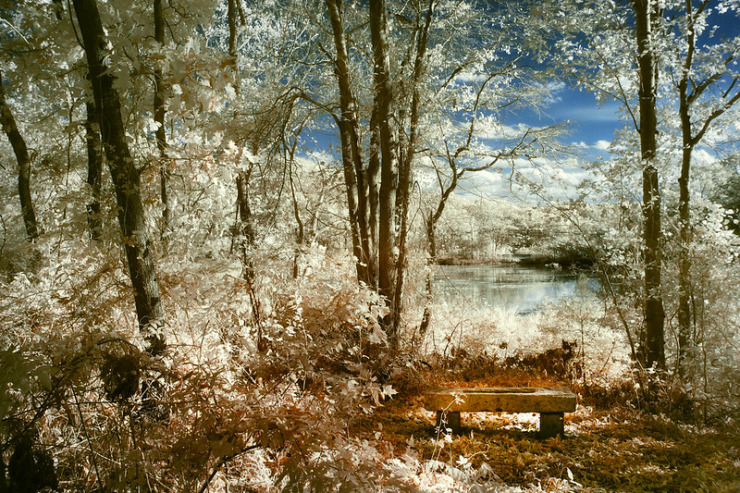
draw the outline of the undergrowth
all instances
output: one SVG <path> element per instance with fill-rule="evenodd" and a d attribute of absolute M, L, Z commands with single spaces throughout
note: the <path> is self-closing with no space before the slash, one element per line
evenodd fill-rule
<path fill-rule="evenodd" d="M 114 249 L 107 253 L 107 262 L 89 260 L 102 252 L 80 250 L 2 286 L 0 434 L 2 449 L 0 492 L 73 491 L 232 491 L 627 491 L 732 490 L 738 471 L 737 431 L 729 415 L 709 426 L 697 421 L 696 404 L 667 378 L 640 379 L 633 372 L 624 338 L 610 327 L 610 313 L 592 300 L 587 308 L 555 307 L 523 318 L 507 312 L 436 305 L 433 324 L 421 345 L 410 323 L 403 352 L 391 353 L 379 322 L 386 310 L 380 297 L 353 281 L 350 261 L 320 252 L 304 257 L 302 274 L 295 279 L 268 268 L 259 271 L 259 285 L 251 288 L 243 282 L 238 264 L 205 258 L 185 269 L 163 262 L 162 289 L 169 316 L 165 329 L 169 347 L 164 358 L 149 357 L 133 320 L 129 289 Z M 550 386 L 568 384 L 579 396 L 578 410 L 566 418 L 566 439 L 537 440 L 534 416 L 464 415 L 464 433 L 456 437 L 434 427 L 432 414 L 423 411 L 423 391 L 433 386 Z M 259 317 L 245 294 L 247 288 L 260 291 Z M 261 348 L 256 344 L 258 329 L 266 342 Z"/>

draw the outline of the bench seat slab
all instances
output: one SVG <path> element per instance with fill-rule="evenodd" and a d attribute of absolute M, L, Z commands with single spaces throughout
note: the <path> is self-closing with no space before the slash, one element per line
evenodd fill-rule
<path fill-rule="evenodd" d="M 525 413 L 529 412 L 552 413 L 574 412 L 576 407 L 576 395 L 566 387 L 542 388 L 524 387 L 522 388 L 447 388 L 430 390 L 425 393 L 425 409 L 432 411 L 442 410 L 460 412 L 494 412 Z"/>
<path fill-rule="evenodd" d="M 443 423 L 455 433 L 460 433 L 460 412 L 481 412 L 540 413 L 540 436 L 546 438 L 564 435 L 564 412 L 574 412 L 576 407 L 576 395 L 566 387 L 544 388 L 528 388 L 446 388 L 427 391 L 425 395 L 425 409 L 436 412 L 436 427 Z"/>

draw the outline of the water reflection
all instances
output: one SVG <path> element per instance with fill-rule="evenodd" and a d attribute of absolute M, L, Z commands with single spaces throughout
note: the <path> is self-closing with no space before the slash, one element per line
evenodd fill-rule
<path fill-rule="evenodd" d="M 513 264 L 503 265 L 447 266 L 438 266 L 434 278 L 434 287 L 437 300 L 442 302 L 443 298 L 448 301 L 463 300 L 474 303 L 485 304 L 524 314 L 538 310 L 543 304 L 574 296 L 577 293 L 582 294 L 595 293 L 599 287 L 598 280 L 582 275 L 551 269 L 524 267 Z"/>

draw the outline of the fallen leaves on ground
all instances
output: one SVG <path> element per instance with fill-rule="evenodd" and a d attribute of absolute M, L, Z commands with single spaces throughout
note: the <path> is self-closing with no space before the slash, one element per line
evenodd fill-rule
<path fill-rule="evenodd" d="M 710 428 L 680 423 L 663 416 L 652 415 L 624 406 L 598 410 L 580 402 L 576 413 L 566 414 L 565 437 L 541 440 L 536 437 L 538 419 L 536 414 L 463 413 L 461 434 L 441 441 L 434 427 L 434 413 L 423 411 L 421 395 L 416 394 L 389 402 L 372 416 L 353 427 L 357 434 L 372 436 L 385 445 L 389 455 L 398 456 L 412 449 L 421 461 L 433 459 L 450 465 L 469 464 L 479 469 L 484 463 L 505 485 L 541 487 L 543 491 L 552 491 L 551 485 L 561 491 L 564 483 L 571 491 L 679 492 L 683 491 L 740 492 L 740 432 L 736 426 Z M 451 387 L 460 382 L 446 382 Z"/>

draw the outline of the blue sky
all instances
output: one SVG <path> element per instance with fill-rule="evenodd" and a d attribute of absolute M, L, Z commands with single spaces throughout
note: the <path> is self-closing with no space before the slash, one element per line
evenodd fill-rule
<path fill-rule="evenodd" d="M 570 123 L 568 134 L 562 138 L 564 144 L 576 145 L 588 153 L 589 157 L 594 158 L 598 155 L 602 155 L 606 144 L 614 139 L 616 130 L 623 125 L 618 113 L 620 106 L 617 102 L 609 102 L 599 106 L 593 94 L 559 84 L 553 95 L 554 99 L 553 103 L 539 114 L 529 111 L 521 111 L 512 117 L 508 124 L 523 123 L 529 126 L 539 127 L 566 122 Z"/>
<path fill-rule="evenodd" d="M 602 142 L 613 140 L 616 129 L 622 125 L 618 117 L 619 104 L 612 102 L 599 106 L 591 93 L 564 87 L 560 92 L 558 99 L 549 109 L 548 113 L 554 121 L 569 121 L 573 123 L 569 136 L 565 138 L 569 143 L 582 144 L 589 146 L 600 146 Z"/>
<path fill-rule="evenodd" d="M 561 138 L 561 144 L 572 146 L 573 153 L 570 159 L 551 160 L 543 159 L 533 166 L 523 162 L 519 162 L 519 170 L 524 170 L 536 179 L 539 173 L 544 183 L 548 179 L 535 168 L 540 165 L 543 169 L 547 168 L 560 177 L 561 183 L 549 185 L 554 195 L 565 196 L 564 190 L 572 190 L 573 186 L 587 176 L 583 169 L 583 164 L 609 158 L 608 145 L 614 140 L 616 131 L 623 126 L 626 122 L 620 118 L 620 103 L 611 101 L 600 106 L 593 95 L 589 92 L 569 87 L 562 82 L 552 81 L 553 99 L 550 105 L 538 113 L 531 110 L 522 110 L 506 116 L 503 122 L 507 127 L 516 127 L 522 124 L 528 127 L 542 127 L 569 122 L 569 133 Z M 510 168 L 505 168 L 502 172 L 485 172 L 468 175 L 467 183 L 460 183 L 460 193 L 470 193 L 502 198 L 511 197 L 508 175 Z M 740 36 L 740 23 L 733 14 L 724 15 L 714 14 L 711 21 L 721 26 L 716 34 L 720 37 L 731 38 Z M 324 143 L 331 141 L 338 143 L 335 136 L 315 135 Z M 554 190 L 554 186 L 562 186 L 563 190 L 559 193 Z M 338 159 L 338 149 L 334 146 L 335 155 Z M 700 44 L 708 40 L 700 38 Z"/>
<path fill-rule="evenodd" d="M 531 127 L 542 127 L 566 122 L 570 123 L 568 135 L 561 137 L 561 144 L 573 146 L 574 160 L 562 159 L 548 163 L 546 159 L 540 160 L 539 164 L 543 169 L 547 168 L 562 179 L 560 183 L 551 182 L 533 166 L 527 167 L 526 163 L 520 163 L 519 170 L 529 174 L 535 180 L 542 179 L 541 183 L 547 183 L 548 192 L 561 197 L 569 195 L 566 191 L 586 176 L 581 164 L 609 158 L 608 145 L 615 139 L 615 131 L 627 123 L 620 116 L 621 104 L 614 101 L 599 105 L 591 93 L 572 88 L 553 80 L 553 102 L 540 113 L 524 110 L 508 116 L 503 123 L 509 126 L 515 126 L 522 123 Z M 710 15 L 709 23 L 719 27 L 710 35 L 710 30 L 703 31 L 698 40 L 700 47 L 715 40 L 736 39 L 740 36 L 740 22 L 735 14 L 731 12 L 719 13 L 715 12 Z M 496 176 L 492 174 L 470 177 L 469 182 L 461 188 L 468 188 L 469 193 L 476 193 L 504 198 L 510 197 L 509 184 L 506 175 L 511 169 L 506 168 L 503 175 Z M 717 143 L 709 144 L 705 138 L 704 147 L 695 154 L 695 158 L 712 161 L 717 158 Z M 740 123 L 736 123 L 725 130 L 740 137 Z M 559 191 L 554 189 L 564 183 L 563 189 Z M 576 162 L 575 155 L 581 161 L 580 165 Z"/>
<path fill-rule="evenodd" d="M 568 134 L 562 137 L 561 142 L 566 145 L 572 145 L 582 162 L 578 164 L 574 158 L 554 165 L 563 180 L 571 185 L 575 184 L 586 176 L 580 164 L 608 157 L 606 147 L 614 138 L 616 129 L 623 124 L 618 115 L 619 103 L 609 103 L 599 106 L 592 94 L 567 87 L 563 84 L 559 84 L 551 105 L 539 113 L 530 110 L 520 111 L 506 118 L 505 124 L 515 126 L 522 124 L 532 127 L 542 127 L 561 123 L 568 120 L 571 124 Z M 494 198 L 524 198 L 526 194 L 519 192 L 513 197 L 508 178 L 511 168 L 506 166 L 502 172 L 497 170 L 466 175 L 466 179 L 459 186 L 459 193 L 479 195 Z M 316 129 L 311 132 L 311 137 L 316 139 L 313 155 L 314 159 L 331 160 L 327 152 L 333 155 L 334 160 L 341 160 L 339 141 L 332 124 L 329 129 L 322 131 Z"/>
<path fill-rule="evenodd" d="M 575 186 L 589 176 L 583 164 L 609 158 L 608 146 L 615 137 L 615 131 L 626 123 L 619 118 L 619 103 L 611 102 L 600 105 L 591 93 L 568 87 L 564 83 L 553 82 L 553 99 L 549 106 L 537 112 L 532 110 L 522 109 L 506 116 L 503 123 L 510 127 L 524 126 L 539 128 L 568 122 L 567 134 L 559 139 L 562 144 L 570 147 L 569 156 L 545 156 L 530 162 L 521 158 L 517 164 L 517 170 L 534 183 L 546 184 L 547 193 L 555 197 L 563 198 L 575 195 Z M 532 198 L 526 191 L 510 184 L 511 167 L 507 166 L 500 170 L 485 171 L 467 175 L 459 185 L 458 193 L 494 198 L 528 200 Z M 495 141 L 490 142 L 495 146 Z"/>

